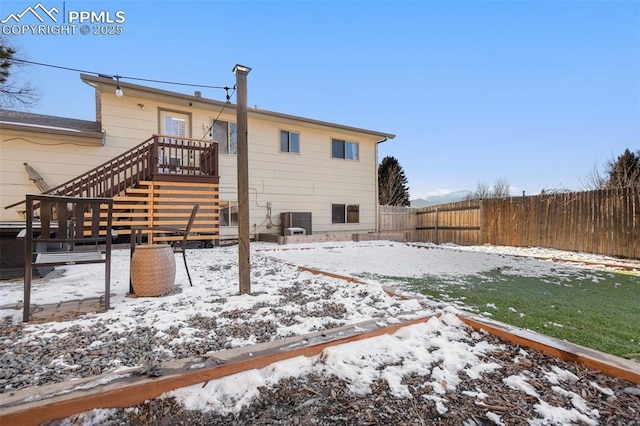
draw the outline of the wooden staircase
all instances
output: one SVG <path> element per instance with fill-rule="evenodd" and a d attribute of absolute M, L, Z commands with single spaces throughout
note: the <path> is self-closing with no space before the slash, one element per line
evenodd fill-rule
<path fill-rule="evenodd" d="M 205 241 L 208 246 L 219 239 L 219 174 L 217 142 L 161 135 L 156 135 L 120 155 L 76 178 L 42 193 L 46 194 L 75 197 L 106 197 L 114 199 L 113 228 L 119 236 L 130 235 L 132 226 L 164 226 L 177 227 L 186 226 L 194 204 L 199 204 L 200 208 L 192 229 L 195 234 L 188 239 Z M 150 243 L 178 241 L 180 237 L 146 234 Z M 15 207 L 25 201 L 7 207 Z"/>

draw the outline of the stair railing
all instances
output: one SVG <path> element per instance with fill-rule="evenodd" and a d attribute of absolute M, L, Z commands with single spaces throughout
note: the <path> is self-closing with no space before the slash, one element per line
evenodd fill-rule
<path fill-rule="evenodd" d="M 82 197 L 112 197 L 118 194 L 128 187 L 136 186 L 140 181 L 152 178 L 153 164 L 153 146 L 155 142 L 155 137 L 151 137 L 142 143 L 107 162 L 73 179 L 55 187 L 46 192 L 47 194 Z"/>
<path fill-rule="evenodd" d="M 134 187 L 144 180 L 152 180 L 155 175 L 163 175 L 218 176 L 219 171 L 218 160 L 218 143 L 214 141 L 206 141 L 180 137 L 160 135 L 155 135 L 140 144 L 87 172 L 62 184 L 42 193 L 63 196 L 88 197 L 112 197 L 121 193 L 127 188 Z M 9 209 L 25 202 L 22 201 L 5 207 Z"/>

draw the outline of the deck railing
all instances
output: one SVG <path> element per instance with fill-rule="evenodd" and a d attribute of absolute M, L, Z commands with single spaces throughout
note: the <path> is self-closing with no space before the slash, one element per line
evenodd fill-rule
<path fill-rule="evenodd" d="M 218 177 L 219 173 L 218 164 L 218 142 L 162 135 L 155 135 L 142 143 L 107 162 L 75 178 L 44 192 L 46 194 L 81 197 L 112 197 L 121 193 L 128 188 L 137 186 L 141 181 L 150 180 L 159 175 L 164 177 L 183 176 L 194 178 Z M 25 201 L 6 207 L 13 207 Z"/>
<path fill-rule="evenodd" d="M 154 166 L 153 174 L 161 174 L 218 176 L 218 144 L 208 141 L 204 141 L 195 139 L 179 138 L 172 136 L 158 135 L 154 137 L 154 156 L 158 160 L 153 162 Z"/>

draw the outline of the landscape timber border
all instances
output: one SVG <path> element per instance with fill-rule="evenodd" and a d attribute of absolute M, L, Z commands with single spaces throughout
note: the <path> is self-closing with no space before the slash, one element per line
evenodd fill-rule
<path fill-rule="evenodd" d="M 162 375 L 158 377 L 149 377 L 142 367 L 134 367 L 93 377 L 20 390 L 4 394 L 0 406 L 0 424 L 36 425 L 97 408 L 121 408 L 130 407 L 159 396 L 170 390 L 205 382 L 249 370 L 263 368 L 272 363 L 299 356 L 311 357 L 320 354 L 325 348 L 351 342 L 393 333 L 404 327 L 426 322 L 431 318 L 441 316 L 437 313 L 389 325 L 382 325 L 383 319 L 374 319 L 360 323 L 264 343 L 206 354 L 202 356 L 169 361 L 154 370 Z M 460 320 L 475 330 L 489 333 L 514 344 L 540 351 L 548 355 L 567 361 L 578 363 L 615 377 L 640 385 L 640 363 L 628 360 L 506 324 L 458 311 L 456 314 Z M 356 284 L 367 284 L 359 280 L 311 268 L 300 268 L 310 272 L 324 275 Z M 394 295 L 391 288 L 384 288 L 385 292 Z M 396 297 L 409 298 L 398 293 Z"/>
<path fill-rule="evenodd" d="M 431 316 L 423 317 L 391 325 L 380 326 L 382 320 L 378 319 L 309 334 L 222 351 L 191 358 L 168 361 L 158 368 L 159 377 L 147 377 L 141 367 L 127 369 L 122 371 L 107 373 L 94 377 L 15 391 L 4 395 L 0 404 L 0 424 L 38 425 L 53 420 L 62 419 L 81 412 L 97 408 L 110 408 L 129 407 L 159 396 L 168 391 L 253 369 L 263 368 L 275 362 L 299 356 L 311 357 L 319 354 L 328 347 L 393 333 L 405 326 L 426 322 Z"/>
<path fill-rule="evenodd" d="M 264 368 L 272 363 L 299 356 L 316 356 L 328 347 L 393 333 L 404 327 L 425 322 L 438 314 L 382 326 L 379 319 L 280 340 L 206 354 L 202 356 L 166 362 L 158 370 L 160 377 L 148 377 L 140 366 L 73 381 L 25 389 L 5 394 L 0 405 L 0 424 L 39 424 L 97 408 L 118 408 L 134 406 L 174 389 L 205 382 L 252 369 Z M 524 347 L 531 348 L 561 359 L 579 363 L 609 375 L 640 384 L 640 363 L 624 359 L 504 324 L 462 314 L 457 317 L 475 330 L 483 331 Z"/>

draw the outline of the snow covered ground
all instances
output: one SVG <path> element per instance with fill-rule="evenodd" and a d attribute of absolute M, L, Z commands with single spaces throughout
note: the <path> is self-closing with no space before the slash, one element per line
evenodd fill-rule
<path fill-rule="evenodd" d="M 251 245 L 253 257 L 273 257 L 292 264 L 307 266 L 345 275 L 369 273 L 383 276 L 416 277 L 427 275 L 450 277 L 479 274 L 501 267 L 508 267 L 516 274 L 527 276 L 541 276 L 559 272 L 558 264 L 566 268 L 597 269 L 612 269 L 603 265 L 617 264 L 634 267 L 640 276 L 640 261 L 619 259 L 605 256 L 540 248 L 526 248 L 499 246 L 469 246 L 420 244 L 427 250 L 401 243 L 382 241 L 356 243 L 346 242 L 276 246 L 271 244 L 257 243 Z M 32 304 L 45 304 L 90 297 L 98 297 L 104 293 L 103 265 L 79 265 L 63 269 L 62 275 L 57 271 L 53 273 L 55 278 L 35 282 L 32 293 Z M 218 270 L 219 259 L 237 257 L 236 247 L 225 248 L 189 250 L 188 261 L 194 277 L 194 287 L 189 294 L 197 298 L 200 291 L 210 295 L 211 285 L 215 285 L 220 296 L 228 296 L 237 293 L 237 269 Z M 129 251 L 125 249 L 113 250 L 112 259 L 112 293 L 116 294 L 113 303 L 115 307 L 122 301 L 129 307 L 142 302 L 125 297 L 129 284 Z M 0 283 L 0 305 L 6 306 L 23 300 L 22 281 Z M 188 284 L 181 257 L 176 257 L 176 283 L 186 289 Z M 290 276 L 266 277 L 267 285 L 273 281 L 286 281 Z M 253 278 L 255 289 L 266 283 L 263 277 Z M 17 322 L 20 315 L 12 311 L 0 310 L 0 314 L 13 316 Z M 531 257 L 531 261 L 523 262 L 511 256 Z M 532 259 L 537 257 L 559 260 L 557 262 Z M 251 265 L 255 269 L 261 265 Z M 564 263 L 562 259 L 572 261 Z"/>
<path fill-rule="evenodd" d="M 384 276 L 414 277 L 436 275 L 453 279 L 457 276 L 477 274 L 507 265 L 514 273 L 530 276 L 560 274 L 573 268 L 605 268 L 597 265 L 563 264 L 528 258 L 532 256 L 585 261 L 602 265 L 623 262 L 608 257 L 564 252 L 554 250 L 488 246 L 470 247 L 424 245 L 420 248 L 397 242 L 373 241 L 291 245 L 251 244 L 252 295 L 238 295 L 237 247 L 191 250 L 187 254 L 194 283 L 190 288 L 181 258 L 176 256 L 176 285 L 181 287 L 181 292 L 157 298 L 132 298 L 126 296 L 129 285 L 129 250 L 113 251 L 112 284 L 112 308 L 109 312 L 86 315 L 72 321 L 27 325 L 24 331 L 33 339 L 66 331 L 74 327 L 87 328 L 98 324 L 112 332 L 130 332 L 139 327 L 150 327 L 160 334 L 175 326 L 181 327 L 180 338 L 183 343 L 196 338 L 188 326 L 188 318 L 198 315 L 217 317 L 221 326 L 232 323 L 232 319 L 221 320 L 221 313 L 242 310 L 254 310 L 254 318 L 263 320 L 280 315 L 288 308 L 280 304 L 280 291 L 292 286 L 309 285 L 309 292 L 322 292 L 326 285 L 332 286 L 328 302 L 343 306 L 345 314 L 339 323 L 348 325 L 376 317 L 387 323 L 433 314 L 434 310 L 418 300 L 401 301 L 385 294 L 379 282 L 371 281 L 364 286 L 351 284 L 338 279 L 313 275 L 284 264 L 302 265 L 344 275 L 369 273 Z M 445 392 L 454 390 L 462 375 L 472 377 L 499 367 L 496 363 L 482 361 L 482 354 L 497 349 L 475 333 L 473 341 L 468 338 L 470 332 L 455 316 L 455 308 L 443 308 L 444 317 L 406 328 L 396 334 L 334 347 L 324 352 L 322 357 L 298 358 L 280 362 L 260 370 L 248 372 L 169 392 L 189 409 L 216 409 L 222 412 L 237 412 L 259 394 L 258 388 L 276 383 L 284 377 L 294 377 L 314 372 L 332 374 L 351 382 L 353 393 L 366 392 L 369 384 L 376 380 L 386 380 L 395 397 L 408 395 L 401 378 L 407 374 L 428 372 L 433 377 L 431 398 L 440 412 L 446 412 Z M 104 292 L 103 265 L 77 265 L 64 269 L 54 278 L 35 281 L 32 292 L 32 303 L 43 304 L 100 296 Z M 598 415 L 575 394 L 573 407 L 557 407 L 540 399 L 537 425 L 548 421 L 597 423 Z M 22 313 L 10 307 L 23 299 L 22 282 L 0 282 L 0 315 L 11 318 L 14 323 L 20 322 Z M 308 333 L 322 328 L 321 319 L 309 316 L 278 328 L 274 337 Z M 532 391 L 523 377 L 514 377 L 504 384 L 532 396 Z M 552 378 L 558 388 L 569 375 L 565 371 L 555 371 Z M 245 346 L 256 342 L 250 338 L 233 342 L 233 346 Z M 493 413 L 487 416 L 500 425 L 500 415 Z M 289 315 L 300 317 L 301 311 L 292 307 Z M 640 262 L 625 262 L 631 265 L 640 267 Z"/>

